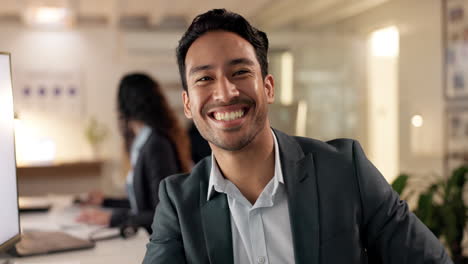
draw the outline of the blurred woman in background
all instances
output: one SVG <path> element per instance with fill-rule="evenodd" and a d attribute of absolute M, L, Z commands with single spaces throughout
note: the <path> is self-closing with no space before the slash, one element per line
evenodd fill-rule
<path fill-rule="evenodd" d="M 120 83 L 117 100 L 120 129 L 124 140 L 126 153 L 129 155 L 131 168 L 127 176 L 126 183 L 128 199 L 122 200 L 105 198 L 101 192 L 91 192 L 83 204 L 100 205 L 106 207 L 119 207 L 108 211 L 96 209 L 83 210 L 76 220 L 87 223 L 105 225 L 110 227 L 129 226 L 144 227 L 151 235 L 151 226 L 156 206 L 159 202 L 158 193 L 159 184 L 162 179 L 173 174 L 189 171 L 192 164 L 189 139 L 185 131 L 180 125 L 175 114 L 170 107 L 158 83 L 146 74 L 134 73 L 123 77 Z"/>

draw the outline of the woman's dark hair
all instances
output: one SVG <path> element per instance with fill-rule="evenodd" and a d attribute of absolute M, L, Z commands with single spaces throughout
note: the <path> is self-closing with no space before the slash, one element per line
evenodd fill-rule
<path fill-rule="evenodd" d="M 248 21 L 240 15 L 223 9 L 213 9 L 194 18 L 191 24 L 180 40 L 176 52 L 178 65 L 184 90 L 187 90 L 187 82 L 185 74 L 186 70 L 185 59 L 188 50 L 194 41 L 207 32 L 220 30 L 234 33 L 245 39 L 247 41 L 252 45 L 255 51 L 257 59 L 260 65 L 263 79 L 268 73 L 268 61 L 267 57 L 269 45 L 267 35 L 263 32 L 250 25 Z"/>
<path fill-rule="evenodd" d="M 130 147 L 135 136 L 128 126 L 128 122 L 134 120 L 141 121 L 170 140 L 173 146 L 175 146 L 178 158 L 182 171 L 186 172 L 190 170 L 191 162 L 190 144 L 186 131 L 180 126 L 175 114 L 170 107 L 157 82 L 147 75 L 142 73 L 132 73 L 123 77 L 120 82 L 117 100 L 119 119 L 119 124 L 124 141 L 127 153 L 130 153 Z"/>

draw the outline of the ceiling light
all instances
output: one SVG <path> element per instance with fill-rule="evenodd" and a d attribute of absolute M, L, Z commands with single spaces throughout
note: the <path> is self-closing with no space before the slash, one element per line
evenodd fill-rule
<path fill-rule="evenodd" d="M 421 127 L 423 124 L 423 117 L 420 115 L 415 115 L 411 118 L 411 122 L 414 127 Z"/>
<path fill-rule="evenodd" d="M 71 16 L 68 8 L 62 7 L 32 7 L 27 10 L 25 18 L 27 23 L 34 26 L 39 26 L 58 27 L 67 26 L 71 24 Z"/>
<path fill-rule="evenodd" d="M 35 15 L 35 19 L 38 24 L 55 24 L 60 23 L 66 19 L 67 14 L 67 10 L 64 8 L 47 7 L 37 8 Z"/>

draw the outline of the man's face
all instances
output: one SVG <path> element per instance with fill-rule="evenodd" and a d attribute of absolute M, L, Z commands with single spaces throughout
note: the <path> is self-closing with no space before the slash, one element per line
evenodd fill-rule
<path fill-rule="evenodd" d="M 183 91 L 184 111 L 186 116 L 193 119 L 202 136 L 213 145 L 226 150 L 234 151 L 242 149 L 249 144 L 262 129 L 269 129 L 269 123 L 267 117 L 267 105 L 274 102 L 274 82 L 271 74 L 262 79 L 261 69 L 255 54 L 253 46 L 246 40 L 234 33 L 223 31 L 213 31 L 204 34 L 191 45 L 187 53 L 185 61 L 186 66 L 187 92 Z"/>

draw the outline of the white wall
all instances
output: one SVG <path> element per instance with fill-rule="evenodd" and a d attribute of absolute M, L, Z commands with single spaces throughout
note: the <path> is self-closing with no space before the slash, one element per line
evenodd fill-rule
<path fill-rule="evenodd" d="M 28 71 L 48 71 L 77 70 L 81 71 L 83 76 L 81 89 L 84 94 L 85 110 L 81 118 L 77 117 L 71 118 L 57 118 L 52 115 L 38 115 L 28 118 L 20 115 L 20 118 L 26 118 L 37 129 L 39 134 L 45 134 L 52 138 L 57 144 L 57 157 L 58 161 L 87 159 L 91 157 L 91 153 L 83 134 L 85 117 L 93 115 L 110 127 L 115 127 L 114 101 L 116 80 L 117 76 L 116 69 L 113 65 L 112 54 L 115 50 L 115 43 L 110 41 L 109 34 L 103 31 L 80 32 L 76 31 L 48 32 L 32 31 L 19 27 L 0 28 L 0 50 L 9 51 L 12 55 L 14 89 L 21 89 L 14 83 L 22 83 L 17 72 Z M 105 145 L 104 152 L 106 156 L 113 156 L 112 153 L 118 153 L 118 144 L 115 144 L 116 137 L 115 133 L 111 133 Z"/>
<path fill-rule="evenodd" d="M 84 130 L 87 119 L 93 116 L 106 125 L 109 131 L 108 136 L 102 147 L 102 157 L 107 160 L 109 165 L 105 170 L 107 179 L 103 183 L 107 188 L 109 179 L 113 177 L 119 178 L 122 173 L 121 169 L 122 145 L 120 136 L 117 129 L 116 100 L 117 84 L 125 72 L 141 70 L 149 73 L 161 82 L 164 90 L 169 83 L 173 86 L 179 82 L 174 53 L 175 43 L 167 36 L 153 36 L 151 40 L 171 44 L 157 55 L 145 54 L 136 55 L 126 46 L 130 46 L 127 35 L 104 28 L 67 30 L 59 31 L 45 31 L 29 29 L 18 25 L 5 26 L 3 24 L 0 28 L 0 51 L 11 52 L 12 57 L 13 79 L 14 89 L 21 89 L 14 83 L 21 83 L 19 72 L 24 71 L 79 71 L 82 78 L 81 82 L 82 86 L 84 110 L 81 116 L 69 116 L 35 113 L 20 113 L 20 118 L 35 128 L 35 134 L 52 139 L 56 144 L 56 161 L 75 161 L 92 159 L 92 151 L 84 136 Z M 175 108 L 180 108 L 181 103 L 179 86 L 167 92 Z"/>
<path fill-rule="evenodd" d="M 82 77 L 81 83 L 84 95 L 84 111 L 80 118 L 64 118 L 51 115 L 34 117 L 37 126 L 41 126 L 39 133 L 49 134 L 57 143 L 57 160 L 68 160 L 91 159 L 90 149 L 85 140 L 83 133 L 86 118 L 93 116 L 107 125 L 111 132 L 103 150 L 104 157 L 111 158 L 119 158 L 120 148 L 120 138 L 116 130 L 116 94 L 118 82 L 124 73 L 131 71 L 144 71 L 149 73 L 162 83 L 163 89 L 168 89 L 166 83 L 173 86 L 179 82 L 174 53 L 175 45 L 174 37 L 180 34 L 159 35 L 154 33 L 150 38 L 143 38 L 113 31 L 106 28 L 51 31 L 30 30 L 19 26 L 2 27 L 0 29 L 0 50 L 11 52 L 13 68 L 13 83 L 19 83 L 19 75 L 14 72 L 29 71 L 79 71 Z M 152 41 L 155 47 L 157 42 L 168 43 L 159 47 L 158 54 L 152 54 L 148 50 L 139 55 L 137 49 L 130 50 L 129 46 L 135 46 L 132 41 Z M 177 107 L 182 104 L 179 98 L 180 90 L 168 92 L 171 102 Z"/>
<path fill-rule="evenodd" d="M 378 7 L 336 25 L 323 29 L 327 31 L 333 31 L 341 34 L 355 36 L 363 42 L 359 45 L 364 46 L 365 39 L 371 31 L 391 25 L 396 25 L 400 32 L 399 77 L 399 97 L 400 107 L 399 111 L 400 141 L 400 171 L 422 174 L 430 172 L 441 174 L 443 165 L 443 131 L 444 127 L 443 112 L 444 108 L 442 78 L 443 71 L 441 19 L 441 0 L 392 0 Z M 411 147 L 411 132 L 410 120 L 413 114 L 421 114 L 424 119 L 424 126 L 419 130 L 420 148 Z"/>

